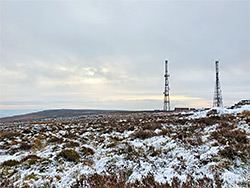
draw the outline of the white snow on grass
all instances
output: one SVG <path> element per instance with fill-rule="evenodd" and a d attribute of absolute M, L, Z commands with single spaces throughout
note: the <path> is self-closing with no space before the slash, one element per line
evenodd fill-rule
<path fill-rule="evenodd" d="M 160 113 L 155 115 L 155 122 L 162 121 L 161 126 L 153 130 L 148 131 L 154 134 L 148 138 L 142 139 L 135 136 L 136 131 L 140 128 L 137 122 L 146 123 L 141 114 L 117 117 L 116 123 L 125 125 L 132 119 L 137 119 L 134 130 L 118 131 L 111 126 L 111 131 L 106 131 L 105 127 L 109 121 L 105 118 L 111 118 L 113 123 L 115 115 L 111 115 L 104 118 L 104 123 L 103 127 L 99 126 L 101 119 L 92 119 L 88 121 L 94 121 L 93 126 L 85 122 L 80 122 L 70 125 L 64 125 L 62 130 L 55 129 L 51 126 L 45 124 L 33 124 L 29 129 L 35 132 L 16 138 L 14 142 L 6 137 L 4 141 L 0 141 L 0 163 L 10 160 L 15 160 L 22 161 L 23 158 L 29 155 L 35 155 L 41 158 L 34 161 L 34 164 L 29 163 L 29 159 L 21 164 L 13 167 L 0 167 L 0 173 L 3 177 L 12 180 L 15 186 L 23 186 L 28 185 L 32 187 L 41 187 L 46 184 L 57 187 L 68 187 L 74 184 L 82 175 L 119 173 L 119 171 L 131 171 L 127 182 L 141 181 L 148 175 L 153 175 L 157 182 L 171 184 L 174 178 L 178 178 L 183 183 L 190 180 L 188 178 L 190 175 L 194 181 L 207 177 L 215 182 L 215 172 L 220 172 L 223 183 L 222 187 L 244 187 L 249 178 L 249 159 L 246 163 L 237 158 L 233 161 L 221 157 L 219 151 L 225 148 L 221 145 L 212 145 L 216 141 L 211 138 L 211 133 L 217 130 L 219 123 L 207 126 L 203 129 L 198 129 L 193 132 L 190 137 L 179 139 L 178 136 L 184 128 L 188 128 L 194 125 L 189 122 L 184 125 L 172 123 L 164 123 L 164 120 L 168 120 L 169 114 Z M 208 117 L 208 113 L 212 110 L 216 110 L 218 116 L 230 114 L 237 117 L 237 124 L 234 129 L 237 130 L 244 130 L 247 134 L 248 139 L 250 131 L 249 126 L 244 117 L 236 116 L 244 111 L 250 111 L 250 105 L 235 109 L 214 108 L 204 111 L 181 113 L 173 115 L 176 119 L 180 114 L 182 120 L 196 120 L 200 118 Z M 58 153 L 66 148 L 73 149 L 79 153 L 81 157 L 78 162 L 70 162 L 65 159 L 58 157 Z M 202 143 L 199 145 L 193 145 L 189 144 L 189 139 L 193 139 L 192 135 L 199 135 Z M 32 150 L 26 151 L 19 150 L 20 144 L 25 141 L 33 146 Z M 63 143 L 59 142 L 49 143 L 48 140 L 51 136 L 55 136 L 59 138 L 63 138 Z M 34 142 L 35 138 L 39 138 L 43 146 L 38 146 L 34 149 Z M 83 147 L 92 149 L 95 153 L 91 154 L 82 152 Z M 76 142 L 81 145 L 72 147 L 64 145 L 71 142 Z M 15 170 L 18 171 L 10 176 L 6 175 L 6 169 L 9 169 L 9 174 Z M 8 153 L 15 149 L 18 150 L 13 154 Z M 223 167 L 222 163 L 228 164 L 227 168 Z M 47 128 L 45 132 L 40 132 L 43 128 Z M 12 146 L 4 148 L 7 143 Z M 162 133 L 169 131 L 169 134 Z M 83 132 L 77 132 L 83 130 Z"/>

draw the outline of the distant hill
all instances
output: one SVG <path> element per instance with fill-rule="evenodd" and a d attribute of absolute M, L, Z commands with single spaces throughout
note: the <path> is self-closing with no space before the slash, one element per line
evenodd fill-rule
<path fill-rule="evenodd" d="M 27 121 L 43 119 L 48 118 L 62 118 L 82 116 L 99 114 L 106 113 L 116 113 L 114 112 L 127 113 L 131 112 L 133 111 L 128 111 L 110 110 L 93 110 L 85 109 L 81 110 L 71 109 L 58 109 L 54 110 L 46 110 L 38 112 L 30 113 L 22 115 L 18 115 L 9 117 L 6 117 L 0 118 L 0 123 L 10 122 L 19 121 Z"/>

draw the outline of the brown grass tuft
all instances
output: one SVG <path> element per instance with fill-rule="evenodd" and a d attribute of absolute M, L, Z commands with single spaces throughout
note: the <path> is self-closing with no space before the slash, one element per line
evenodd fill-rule
<path fill-rule="evenodd" d="M 154 136 L 154 133 L 152 131 L 144 130 L 140 130 L 136 131 L 136 132 L 132 134 L 132 136 L 135 140 L 137 138 L 140 139 L 146 139 Z"/>
<path fill-rule="evenodd" d="M 62 150 L 58 155 L 58 157 L 62 157 L 68 161 L 77 162 L 79 161 L 80 157 L 80 156 L 75 150 L 71 149 L 64 149 L 66 150 Z"/>
<path fill-rule="evenodd" d="M 16 160 L 9 160 L 5 161 L 0 165 L 5 166 L 15 166 L 20 164 L 20 162 Z"/>

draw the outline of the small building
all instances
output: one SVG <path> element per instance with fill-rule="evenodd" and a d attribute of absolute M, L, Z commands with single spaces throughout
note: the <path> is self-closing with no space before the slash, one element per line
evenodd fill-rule
<path fill-rule="evenodd" d="M 180 108 L 178 107 L 174 109 L 175 112 L 179 112 L 188 111 L 191 109 L 187 108 Z"/>

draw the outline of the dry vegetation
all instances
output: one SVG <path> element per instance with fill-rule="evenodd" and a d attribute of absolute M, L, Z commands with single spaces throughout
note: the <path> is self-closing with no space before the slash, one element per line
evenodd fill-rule
<path fill-rule="evenodd" d="M 228 114 L 220 115 L 215 111 L 209 111 L 205 116 L 197 118 L 190 118 L 193 114 L 182 113 L 178 114 L 158 113 L 109 114 L 64 120 L 43 120 L 35 122 L 17 122 L 10 124 L 1 124 L 0 129 L 0 156 L 7 158 L 1 163 L 0 172 L 0 187 L 29 187 L 33 185 L 39 187 L 64 187 L 68 184 L 72 187 L 107 187 L 112 188 L 135 187 L 230 187 L 233 181 L 227 182 L 223 176 L 227 173 L 233 173 L 244 178 L 235 182 L 235 187 L 243 187 L 250 186 L 250 178 L 243 175 L 249 170 L 250 156 L 250 111 L 244 111 L 238 114 Z"/>

